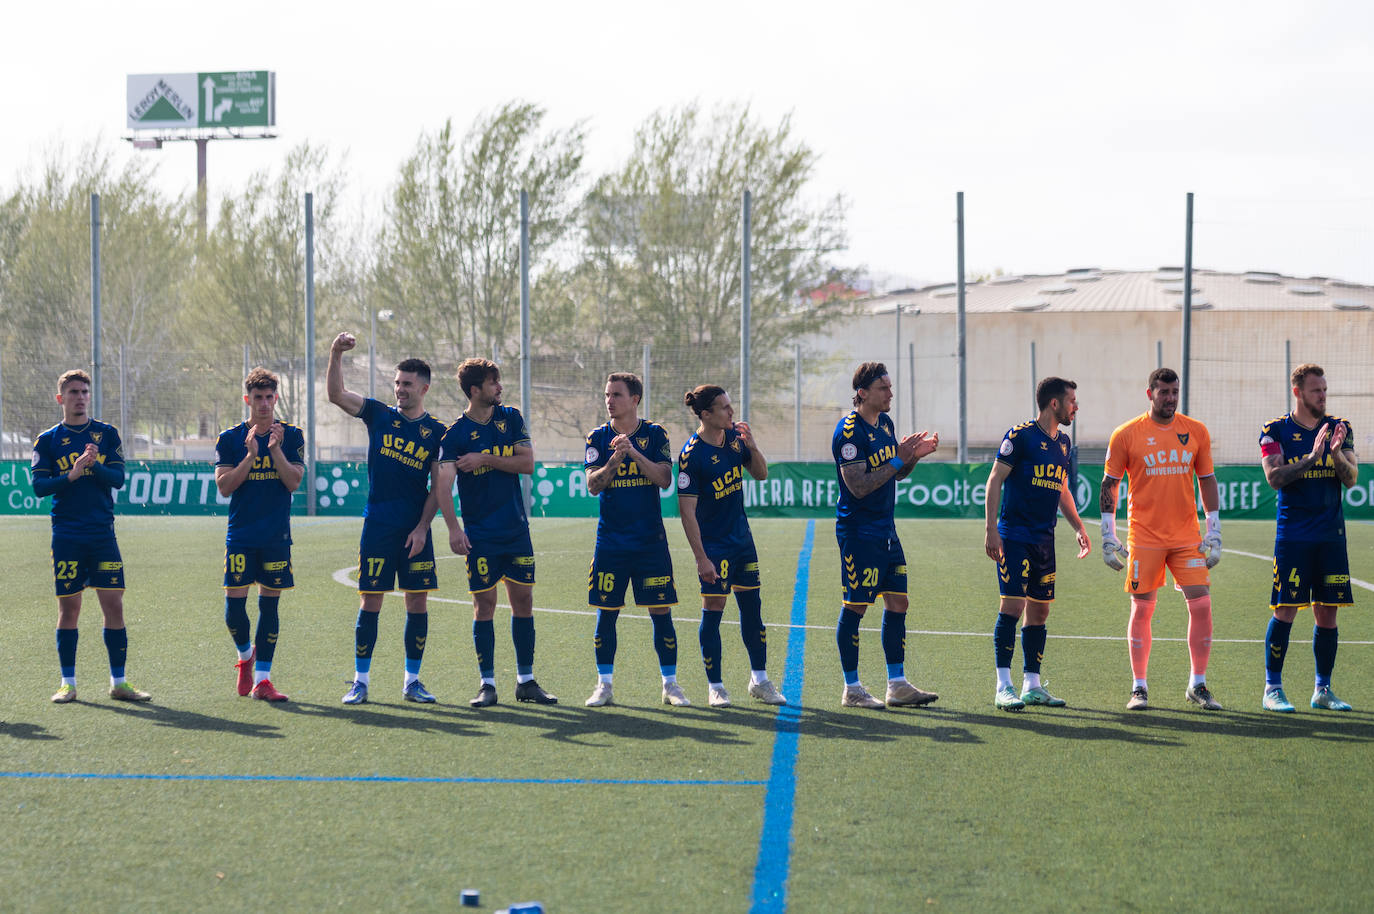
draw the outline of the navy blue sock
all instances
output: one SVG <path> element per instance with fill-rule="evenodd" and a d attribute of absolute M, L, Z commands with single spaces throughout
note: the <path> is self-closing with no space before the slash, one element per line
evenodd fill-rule
<path fill-rule="evenodd" d="M 1313 639 L 1313 647 L 1316 670 L 1316 684 L 1318 688 L 1329 686 L 1337 653 L 1338 641 L 1338 631 L 1337 627 L 1325 628 L 1314 626 Z"/>
<path fill-rule="evenodd" d="M 225 597 L 225 623 L 237 649 L 241 651 L 247 651 L 252 641 L 251 624 L 246 611 L 247 597 Z"/>
<path fill-rule="evenodd" d="M 258 601 L 259 615 L 255 639 L 256 659 L 255 667 L 260 670 L 270 670 L 279 634 L 279 596 L 260 596 Z"/>
<path fill-rule="evenodd" d="M 1047 627 L 1043 625 L 1023 625 L 1022 630 L 1023 665 L 1024 672 L 1039 674 L 1047 639 Z"/>
<path fill-rule="evenodd" d="M 722 683 L 722 647 L 720 628 L 723 612 L 703 609 L 699 630 L 699 639 L 706 676 L 708 683 Z"/>
<path fill-rule="evenodd" d="M 836 635 L 842 671 L 846 684 L 854 684 L 858 682 L 859 642 L 859 626 L 863 616 L 846 608 L 842 608 L 837 626 Z"/>
<path fill-rule="evenodd" d="M 104 628 L 102 632 L 109 660 L 111 676 L 117 679 L 124 678 L 127 655 L 127 628 L 114 629 Z"/>
<path fill-rule="evenodd" d="M 1010 669 L 1014 654 L 1016 637 L 1016 629 L 1020 617 L 998 612 L 993 632 L 993 637 L 996 669 Z"/>
<path fill-rule="evenodd" d="M 653 624 L 653 637 L 654 647 L 659 659 L 660 669 L 663 676 L 675 676 L 677 653 L 677 644 L 671 612 L 657 613 L 650 616 Z"/>
<path fill-rule="evenodd" d="M 403 635 L 406 655 L 405 665 L 406 673 L 418 675 L 425 648 L 428 626 L 428 612 L 407 612 Z"/>
<path fill-rule="evenodd" d="M 906 614 L 885 610 L 881 626 L 881 639 L 888 671 L 888 679 L 900 679 L 904 677 L 904 669 Z"/>
<path fill-rule="evenodd" d="M 532 616 L 512 616 L 511 623 L 511 629 L 516 659 L 517 674 L 523 676 L 532 675 L 536 641 L 534 620 Z"/>
<path fill-rule="evenodd" d="M 368 673 L 370 669 L 370 662 L 377 638 L 379 612 L 368 612 L 360 609 L 355 626 L 355 670 L 360 673 Z"/>
<path fill-rule="evenodd" d="M 1265 686 L 1277 688 L 1282 686 L 1282 672 L 1287 650 L 1289 646 L 1292 624 L 1271 616 L 1265 638 Z"/>
<path fill-rule="evenodd" d="M 750 662 L 751 670 L 765 670 L 767 661 L 766 632 L 761 616 L 761 596 L 758 589 L 735 591 L 736 602 L 739 609 L 742 639 Z"/>
<path fill-rule="evenodd" d="M 489 678 L 494 677 L 494 620 L 473 620 L 472 633 L 480 677 Z"/>
<path fill-rule="evenodd" d="M 60 675 L 64 678 L 74 678 L 79 630 L 74 628 L 70 629 L 64 629 L 58 628 L 56 632 L 56 643 L 59 656 Z"/>
<path fill-rule="evenodd" d="M 600 674 L 610 674 L 613 670 L 617 647 L 616 624 L 620 610 L 599 609 L 597 616 L 597 621 L 593 639 L 597 669 Z"/>

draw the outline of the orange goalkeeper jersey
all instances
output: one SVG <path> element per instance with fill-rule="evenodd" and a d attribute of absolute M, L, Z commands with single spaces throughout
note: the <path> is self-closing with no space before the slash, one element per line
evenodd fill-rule
<path fill-rule="evenodd" d="M 1111 435 L 1104 472 L 1115 479 L 1128 478 L 1128 499 L 1129 545 L 1159 548 L 1177 548 L 1197 543 L 1200 537 L 1195 478 L 1214 475 L 1209 433 L 1201 422 L 1177 412 L 1169 425 L 1162 426 L 1153 421 L 1148 412 L 1119 426 Z"/>

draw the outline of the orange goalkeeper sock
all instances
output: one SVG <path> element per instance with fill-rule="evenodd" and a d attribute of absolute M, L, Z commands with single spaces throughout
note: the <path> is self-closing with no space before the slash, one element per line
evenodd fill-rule
<path fill-rule="evenodd" d="M 1137 681 L 1144 681 L 1147 677 L 1152 638 L 1151 623 L 1156 604 L 1155 599 L 1145 600 L 1133 598 L 1131 602 L 1131 609 L 1128 626 L 1128 638 L 1130 657 L 1133 676 Z"/>
<path fill-rule="evenodd" d="M 1186 600 L 1189 616 L 1187 637 L 1191 664 L 1191 672 L 1194 677 L 1205 676 L 1209 658 L 1213 631 L 1210 594 Z"/>

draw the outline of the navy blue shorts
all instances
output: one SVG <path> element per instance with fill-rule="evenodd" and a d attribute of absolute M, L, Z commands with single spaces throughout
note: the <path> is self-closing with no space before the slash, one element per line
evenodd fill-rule
<path fill-rule="evenodd" d="M 405 544 L 409 531 L 379 530 L 365 519 L 360 541 L 358 589 L 360 593 L 388 593 L 396 586 L 403 592 L 425 592 L 438 590 L 432 535 L 427 531 L 424 548 L 414 557 L 409 556 Z"/>
<path fill-rule="evenodd" d="M 223 587 L 228 588 L 242 587 L 254 583 L 266 588 L 283 590 L 292 588 L 294 584 L 291 562 L 291 548 L 289 542 L 266 547 L 250 547 L 234 543 L 227 543 L 225 555 Z"/>
<path fill-rule="evenodd" d="M 701 595 L 726 595 L 737 589 L 757 589 L 761 586 L 758 555 L 752 543 L 745 548 L 732 552 L 715 553 L 708 549 L 707 556 L 711 561 L 717 574 L 716 583 L 709 583 L 699 578 Z"/>
<path fill-rule="evenodd" d="M 655 607 L 676 605 L 677 599 L 668 545 L 664 542 L 647 552 L 597 552 L 594 556 L 589 575 L 589 605 L 596 608 L 621 609 L 624 605 L 624 596 L 628 585 L 632 584 L 635 602 L 638 606 Z"/>
<path fill-rule="evenodd" d="M 469 591 L 474 594 L 495 588 L 501 580 L 532 586 L 535 582 L 535 559 L 529 544 L 513 550 L 509 547 L 494 549 L 485 549 L 474 543 L 466 561 Z"/>
<path fill-rule="evenodd" d="M 1003 560 L 998 564 L 999 594 L 1004 597 L 1017 598 L 1023 597 L 1039 602 L 1053 602 L 1056 565 L 1053 534 L 1037 543 L 1003 540 Z"/>
<path fill-rule="evenodd" d="M 56 595 L 60 597 L 79 593 L 88 587 L 104 590 L 123 590 L 125 586 L 122 558 L 114 533 L 100 537 L 66 537 L 53 534 L 51 550 Z"/>
<path fill-rule="evenodd" d="M 1282 607 L 1304 607 L 1314 602 L 1340 606 L 1353 604 L 1346 543 L 1342 540 L 1322 542 L 1303 542 L 1275 541 L 1274 574 L 1271 595 L 1271 609 Z"/>
<path fill-rule="evenodd" d="M 844 592 L 843 600 L 846 604 L 871 605 L 883 594 L 895 594 L 905 596 L 907 592 L 907 564 L 899 539 L 894 535 L 889 538 L 862 537 L 840 531 L 837 527 L 837 537 L 842 563 L 841 573 Z"/>

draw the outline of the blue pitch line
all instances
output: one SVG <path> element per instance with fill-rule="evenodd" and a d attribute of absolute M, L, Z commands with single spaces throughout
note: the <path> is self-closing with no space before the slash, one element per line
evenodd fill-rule
<path fill-rule="evenodd" d="M 0 778 L 24 779 L 97 780 L 248 782 L 375 783 L 402 784 L 559 785 L 664 786 L 764 786 L 766 782 L 758 780 L 650 779 L 448 777 L 364 776 L 350 776 L 242 774 L 74 773 L 46 772 L 0 772 Z"/>
<path fill-rule="evenodd" d="M 789 697 L 789 702 L 777 713 L 775 743 L 765 797 L 763 819 L 753 887 L 751 912 L 786 911 L 786 887 L 790 865 L 795 788 L 795 770 L 797 761 L 804 671 L 805 624 L 809 585 L 810 564 L 814 539 L 815 519 L 807 523 L 803 544 L 799 555 L 782 685 Z"/>

